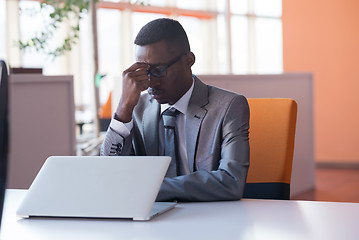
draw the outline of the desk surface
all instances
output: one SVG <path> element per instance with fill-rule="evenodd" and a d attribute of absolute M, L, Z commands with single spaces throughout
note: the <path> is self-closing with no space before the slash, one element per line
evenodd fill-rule
<path fill-rule="evenodd" d="M 343 239 L 347 240 L 358 239 L 359 233 L 359 203 L 344 203 L 297 201 L 261 200 L 244 199 L 240 201 L 200 203 L 182 203 L 177 205 L 175 209 L 159 216 L 148 222 L 136 222 L 128 220 L 65 219 L 21 219 L 15 216 L 16 210 L 26 193 L 26 190 L 7 190 L 6 195 L 3 219 L 1 230 L 1 240 L 24 239 L 34 240 L 83 239 L 89 240 L 98 239 L 105 240 L 124 239 L 128 240 L 135 239 L 152 239 L 159 240 L 180 239 L 184 240 L 195 239 L 223 239 L 227 240 L 242 239 L 273 239 L 277 240 L 284 239 L 317 239 Z"/>

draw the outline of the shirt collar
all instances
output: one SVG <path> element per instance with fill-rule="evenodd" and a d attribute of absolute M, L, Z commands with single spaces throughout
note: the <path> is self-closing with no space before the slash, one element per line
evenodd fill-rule
<path fill-rule="evenodd" d="M 161 104 L 161 114 L 167 109 L 170 107 L 173 107 L 179 111 L 183 114 L 186 114 L 190 98 L 192 94 L 194 86 L 194 79 L 190 88 L 175 104 L 171 105 L 167 103 L 165 104 Z"/>

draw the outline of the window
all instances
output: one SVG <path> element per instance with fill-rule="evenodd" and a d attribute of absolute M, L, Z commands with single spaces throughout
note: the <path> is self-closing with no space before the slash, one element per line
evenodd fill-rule
<path fill-rule="evenodd" d="M 20 40 L 25 40 L 34 37 L 34 33 L 39 32 L 44 28 L 43 26 L 48 22 L 47 11 L 40 14 L 40 5 L 38 2 L 30 1 L 20 1 L 19 5 L 21 13 L 19 16 L 20 34 Z M 33 50 L 27 50 L 22 53 L 21 58 L 22 67 L 29 68 L 40 68 L 45 65 L 45 62 L 50 61 L 49 57 L 40 52 L 37 52 Z M 45 69 L 48 70 L 48 67 Z"/>
<path fill-rule="evenodd" d="M 232 72 L 237 74 L 256 73 L 280 73 L 283 71 L 282 48 L 282 33 L 281 16 L 282 4 L 281 0 L 230 0 L 229 9 L 227 14 L 231 15 L 231 47 Z"/>
<path fill-rule="evenodd" d="M 102 79 L 100 87 L 100 102 L 104 104 L 107 100 L 108 95 L 111 90 L 113 86 L 114 77 L 121 76 L 123 69 L 120 68 L 122 60 L 120 47 L 123 45 L 121 35 L 122 30 L 121 27 L 121 12 L 117 10 L 107 9 L 99 9 L 97 12 L 97 20 L 98 28 L 98 43 L 99 65 L 99 73 L 106 76 Z"/>
<path fill-rule="evenodd" d="M 147 7 L 131 5 L 126 1 L 114 1 L 111 7 L 119 12 L 126 12 L 121 20 L 130 24 L 133 28 L 120 31 L 121 39 L 127 38 L 126 42 L 132 44 L 136 34 L 143 25 L 153 19 L 160 17 L 171 17 L 179 20 L 186 30 L 188 35 L 192 50 L 196 56 L 196 61 L 192 71 L 198 74 L 220 74 L 281 73 L 283 69 L 282 50 L 281 0 L 199 0 L 195 1 L 189 0 L 149 0 L 144 2 Z M 120 51 L 126 56 L 122 63 L 122 69 L 128 67 L 133 57 L 133 48 L 122 45 Z M 99 8 L 109 8 L 108 1 L 103 0 Z M 98 25 L 99 29 L 106 28 L 109 23 L 104 21 Z M 111 38 L 103 34 L 99 35 L 99 39 L 104 38 Z M 122 22 L 122 26 L 127 25 Z"/>
<path fill-rule="evenodd" d="M 100 97 L 101 105 L 105 102 L 114 82 L 120 81 L 122 72 L 134 62 L 134 50 L 133 41 L 140 28 L 147 22 L 160 17 L 169 17 L 179 20 L 187 31 L 192 50 L 196 56 L 196 62 L 192 69 L 195 74 L 237 74 L 260 73 L 281 73 L 283 69 L 282 50 L 282 27 L 281 18 L 282 0 L 276 0 L 144 0 L 143 4 L 132 4 L 140 1 L 118 0 L 100 0 L 98 4 L 97 16 L 99 61 L 99 73 L 105 75 L 100 86 Z M 77 105 L 88 106 L 93 104 L 92 73 L 93 65 L 92 60 L 91 30 L 89 19 L 86 15 L 80 24 L 80 43 L 73 53 L 54 60 L 43 54 L 32 51 L 21 52 L 21 67 L 42 67 L 45 74 L 70 74 L 75 75 L 75 100 Z M 0 0 L 0 35 L 7 36 L 6 29 L 16 27 L 7 20 L 15 17 L 19 17 L 19 25 L 20 39 L 25 39 L 41 29 L 47 20 L 46 14 L 25 15 L 25 9 L 39 9 L 39 0 L 20 0 L 19 4 L 22 11 L 19 16 L 14 12 L 5 12 L 6 4 L 13 0 Z M 3 36 L 0 41 L 0 58 L 9 57 L 6 52 L 8 41 Z M 65 35 L 67 29 L 63 27 L 58 34 Z M 16 38 L 11 41 L 16 43 Z M 49 44 L 55 45 L 56 41 Z"/>

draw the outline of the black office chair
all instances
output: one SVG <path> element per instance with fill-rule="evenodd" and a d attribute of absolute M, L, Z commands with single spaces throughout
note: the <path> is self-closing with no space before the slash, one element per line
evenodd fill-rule
<path fill-rule="evenodd" d="M 0 60 L 0 228 L 1 226 L 1 222 L 5 192 L 6 184 L 8 153 L 8 81 L 8 75 L 6 63 L 2 60 Z"/>

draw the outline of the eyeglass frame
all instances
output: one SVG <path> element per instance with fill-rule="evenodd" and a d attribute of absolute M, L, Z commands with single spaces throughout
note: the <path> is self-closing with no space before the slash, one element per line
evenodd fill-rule
<path fill-rule="evenodd" d="M 169 64 L 165 65 L 158 64 L 151 66 L 150 64 L 150 68 L 147 70 L 147 74 L 150 79 L 150 76 L 157 77 L 162 77 L 166 76 L 167 72 L 167 69 L 176 63 L 184 56 L 188 54 L 188 52 L 185 52 L 170 62 Z M 161 73 L 159 74 L 151 72 L 158 67 L 162 66 L 160 67 L 164 67 L 158 71 Z"/>

